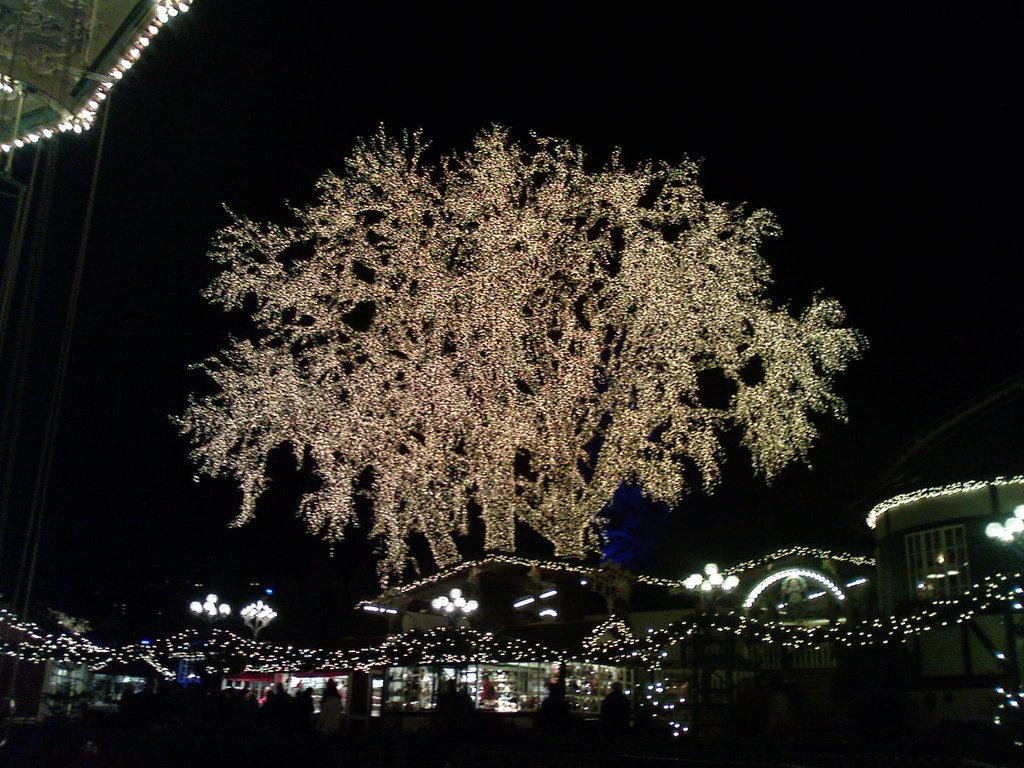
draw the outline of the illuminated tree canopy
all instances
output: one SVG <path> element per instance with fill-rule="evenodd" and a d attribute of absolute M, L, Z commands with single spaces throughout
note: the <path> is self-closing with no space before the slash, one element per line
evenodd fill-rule
<path fill-rule="evenodd" d="M 725 431 L 738 430 L 756 471 L 769 478 L 790 462 L 803 461 L 816 434 L 812 413 L 844 417 L 843 402 L 833 392 L 833 378 L 856 356 L 860 342 L 836 301 L 818 297 L 798 315 L 773 305 L 765 293 L 772 277 L 758 246 L 779 231 L 769 211 L 749 213 L 705 200 L 693 162 L 626 167 L 616 155 L 602 170 L 592 170 L 580 149 L 562 141 L 533 137 L 528 149 L 497 127 L 478 135 L 470 151 L 431 163 L 419 134 L 358 143 L 342 174 L 320 178 L 317 199 L 285 226 L 237 217 L 214 238 L 211 255 L 224 268 L 205 295 L 229 311 L 254 306 L 255 332 L 201 365 L 216 386 L 213 395 L 193 396 L 177 424 L 192 440 L 200 473 L 234 478 L 243 493 L 236 525 L 249 521 L 267 484 L 267 454 L 285 445 L 322 483 L 301 501 L 299 513 L 313 532 L 336 541 L 354 521 L 354 482 L 372 467 L 373 534 L 382 543 L 381 575 L 385 583 L 409 564 L 409 536 L 422 532 L 441 568 L 461 559 L 456 539 L 467 532 L 469 507 L 480 509 L 487 549 L 513 550 L 517 521 L 553 543 L 557 557 L 577 558 L 599 547 L 601 512 L 622 482 L 637 483 L 652 500 L 676 504 L 694 475 L 710 488 L 718 481 Z M 710 398 L 708 380 L 729 385 Z"/>

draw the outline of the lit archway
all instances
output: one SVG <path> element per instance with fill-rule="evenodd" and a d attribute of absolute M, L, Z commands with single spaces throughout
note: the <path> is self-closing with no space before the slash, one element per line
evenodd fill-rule
<path fill-rule="evenodd" d="M 839 601 L 843 601 L 847 598 L 837 584 L 827 577 L 817 572 L 801 568 L 788 568 L 771 574 L 756 584 L 748 594 L 743 604 L 743 608 L 750 608 L 767 588 L 788 578 L 799 577 L 812 580 L 820 584 Z"/>

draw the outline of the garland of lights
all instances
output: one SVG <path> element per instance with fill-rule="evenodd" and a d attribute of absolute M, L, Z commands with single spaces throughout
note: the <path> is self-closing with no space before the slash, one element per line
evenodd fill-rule
<path fill-rule="evenodd" d="M 671 731 L 673 736 L 677 737 L 689 731 L 689 726 L 683 724 L 680 719 L 672 719 L 680 716 L 674 711 L 678 708 L 682 708 L 686 701 L 685 697 L 667 695 L 665 682 L 661 680 L 656 680 L 645 687 L 647 691 L 643 703 L 652 708 L 652 717 L 657 718 L 664 715 L 667 719 L 667 724 Z"/>
<path fill-rule="evenodd" d="M 529 568 L 538 568 L 546 570 L 558 570 L 577 574 L 581 576 L 590 576 L 595 572 L 595 567 L 557 561 L 545 561 L 504 554 L 494 554 L 475 561 L 465 561 L 447 569 L 442 570 L 434 574 L 387 589 L 375 598 L 362 601 L 356 605 L 357 608 L 386 602 L 391 598 L 413 592 L 449 579 L 463 572 L 496 564 L 520 565 Z M 643 581 L 648 577 L 638 576 L 638 580 Z M 650 579 L 650 583 L 663 580 Z"/>
<path fill-rule="evenodd" d="M 726 569 L 722 573 L 731 574 L 740 574 L 747 571 L 763 567 L 781 559 L 798 556 L 847 563 L 858 566 L 875 567 L 875 561 L 873 557 L 804 546 L 790 546 L 776 551 L 764 556 L 744 562 Z"/>
<path fill-rule="evenodd" d="M 638 639 L 627 622 L 618 616 L 612 615 L 597 625 L 581 643 L 586 651 L 591 651 L 603 646 L 608 641 L 604 638 L 608 634 L 617 635 L 617 642 L 633 645 L 637 643 Z"/>
<path fill-rule="evenodd" d="M 549 561 L 526 558 L 513 555 L 495 554 L 478 560 L 464 562 L 431 575 L 390 588 L 373 598 L 361 601 L 355 607 L 366 611 L 375 608 L 382 612 L 398 613 L 392 609 L 386 610 L 382 607 L 388 604 L 392 599 L 453 578 L 461 573 L 496 564 L 507 564 L 572 573 L 582 577 L 582 582 L 588 582 L 602 568 L 558 561 Z M 780 550 L 761 558 L 745 562 L 721 571 L 725 575 L 740 574 L 768 564 L 777 560 L 793 556 L 802 556 L 848 563 L 859 566 L 874 566 L 875 562 L 873 558 L 859 555 L 801 546 L 796 546 Z M 679 580 L 651 576 L 643 574 L 629 574 L 637 583 L 671 589 L 686 589 L 686 579 Z"/>
<path fill-rule="evenodd" d="M 698 185 L 696 164 L 624 166 L 617 155 L 601 171 L 588 171 L 583 151 L 563 141 L 535 137 L 531 151 L 511 141 L 505 128 L 493 128 L 477 137 L 471 150 L 428 167 L 419 133 L 396 140 L 382 133 L 355 148 L 344 174 L 323 176 L 315 203 L 295 212 L 295 225 L 257 224 L 238 217 L 214 239 L 211 256 L 224 268 L 205 296 L 230 311 L 255 298 L 255 332 L 201 365 L 219 391 L 192 398 L 177 424 L 192 441 L 199 474 L 235 478 L 242 495 L 236 526 L 250 520 L 267 485 L 267 456 L 285 443 L 323 485 L 303 497 L 298 512 L 314 533 L 339 541 L 354 522 L 353 485 L 372 467 L 373 536 L 382 541 L 381 580 L 385 585 L 410 567 L 409 536 L 424 535 L 435 563 L 443 569 L 462 559 L 455 538 L 468 532 L 468 505 L 480 507 L 486 550 L 514 551 L 516 524 L 524 524 L 552 543 L 557 557 L 580 558 L 599 549 L 603 510 L 623 481 L 636 481 L 653 500 L 676 504 L 686 492 L 684 467 L 695 464 L 707 488 L 718 483 L 724 429 L 738 431 L 758 473 L 770 478 L 788 464 L 804 460 L 817 433 L 811 414 L 845 415 L 831 384 L 862 346 L 836 301 L 818 298 L 798 317 L 766 297 L 772 274 L 757 249 L 779 230 L 768 211 L 746 212 L 707 201 Z M 704 376 L 722 374 L 735 390 L 727 402 L 711 403 Z"/>
<path fill-rule="evenodd" d="M 153 6 L 151 15 L 142 32 L 123 52 L 121 59 L 107 72 L 84 100 L 85 106 L 77 114 L 69 115 L 50 124 L 35 127 L 0 143 L 0 149 L 5 153 L 52 137 L 57 133 L 72 132 L 79 134 L 92 127 L 101 105 L 115 86 L 142 56 L 142 52 L 170 19 L 189 10 L 193 0 L 161 0 Z M 7 75 L 0 74 L 0 91 L 10 94 L 16 93 L 23 85 Z"/>
<path fill-rule="evenodd" d="M 983 489 L 990 486 L 999 487 L 1024 484 L 1024 476 L 998 477 L 992 480 L 984 481 L 963 481 L 944 486 L 927 488 L 899 495 L 878 504 L 870 510 L 866 521 L 868 526 L 872 529 L 876 527 L 882 515 L 895 508 L 909 503 L 926 499 L 936 498 Z"/>
<path fill-rule="evenodd" d="M 70 634 L 51 635 L 1 609 L 0 624 L 6 639 L 0 643 L 0 655 L 37 663 L 52 661 L 66 665 L 86 664 L 95 671 L 113 662 L 145 661 L 168 680 L 175 676 L 161 659 L 203 660 L 213 672 L 225 673 L 240 663 L 250 672 L 293 672 L 316 669 L 351 669 L 367 671 L 388 666 L 407 665 L 566 661 L 659 669 L 668 647 L 699 637 L 732 636 L 759 643 L 792 649 L 809 648 L 819 649 L 828 644 L 863 646 L 906 642 L 914 636 L 954 626 L 994 610 L 1024 612 L 1024 573 L 988 576 L 959 598 L 937 601 L 909 616 L 878 618 L 869 621 L 818 626 L 794 625 L 731 611 L 685 618 L 659 630 L 648 628 L 646 635 L 637 637 L 622 618 L 613 616 L 598 624 L 577 650 L 552 648 L 526 640 L 460 627 L 392 635 L 377 646 L 343 650 L 311 649 L 260 643 L 219 628 L 203 634 L 193 628 L 158 641 L 134 644 L 112 651 Z"/>

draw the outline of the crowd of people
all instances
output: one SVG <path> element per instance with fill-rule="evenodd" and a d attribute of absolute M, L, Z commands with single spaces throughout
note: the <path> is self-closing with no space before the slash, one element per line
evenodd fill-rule
<path fill-rule="evenodd" d="M 217 691 L 205 690 L 199 685 L 184 686 L 160 685 L 154 680 L 138 691 L 127 685 L 122 691 L 118 708 L 120 719 L 126 726 L 136 728 L 162 724 L 187 722 L 200 727 L 216 725 L 229 730 L 250 730 L 261 729 L 272 732 L 332 736 L 342 732 L 343 708 L 336 682 L 329 678 L 320 693 L 320 712 L 315 712 L 313 688 L 306 687 L 291 695 L 281 683 L 269 685 L 260 692 L 229 688 Z"/>
<path fill-rule="evenodd" d="M 541 703 L 535 714 L 535 725 L 537 730 L 550 734 L 564 733 L 573 727 L 573 714 L 566 696 L 565 668 L 563 664 L 556 679 L 548 683 L 548 694 Z M 456 680 L 448 679 L 443 691 L 439 694 L 434 712 L 435 725 L 444 728 L 467 727 L 475 710 L 474 701 L 466 686 L 458 687 Z M 615 682 L 601 704 L 600 721 L 603 732 L 610 737 L 620 737 L 628 732 L 630 725 L 630 703 L 620 682 Z M 481 687 L 481 707 L 487 702 L 489 695 L 486 677 Z"/>
<path fill-rule="evenodd" d="M 319 712 L 314 705 L 317 698 L 312 688 L 306 687 L 291 694 L 282 683 L 269 685 L 260 690 L 226 688 L 222 690 L 205 690 L 199 685 L 184 686 L 162 685 L 152 682 L 138 692 L 127 686 L 123 689 L 119 704 L 119 718 L 126 727 L 137 729 L 169 724 L 206 729 L 214 727 L 227 731 L 290 734 L 312 734 L 328 737 L 341 734 L 344 722 L 344 707 L 336 682 L 329 678 L 319 694 Z M 465 686 L 458 687 L 456 680 L 449 679 L 439 694 L 432 715 L 432 725 L 442 729 L 464 729 L 477 721 L 476 712 L 478 705 Z M 575 719 L 566 696 L 565 672 L 548 684 L 548 693 L 534 713 L 535 728 L 540 732 L 557 735 L 573 728 Z M 610 737 L 618 737 L 628 732 L 631 718 L 630 705 L 621 683 L 614 683 L 602 703 L 600 713 L 601 730 Z"/>

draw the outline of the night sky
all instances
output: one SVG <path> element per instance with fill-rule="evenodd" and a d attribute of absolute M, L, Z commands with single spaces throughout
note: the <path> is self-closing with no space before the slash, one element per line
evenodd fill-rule
<path fill-rule="evenodd" d="M 764 251 L 776 274 L 776 294 L 802 308 L 817 289 L 840 300 L 871 346 L 836 386 L 850 406 L 848 424 L 828 423 L 811 456 L 814 468 L 792 467 L 770 488 L 753 479 L 742 455 L 732 456 L 717 494 L 697 493 L 673 515 L 659 571 L 680 577 L 711 557 L 726 564 L 794 542 L 870 550 L 864 517 L 875 500 L 933 483 L 1020 473 L 1024 466 L 1024 398 L 1007 398 L 988 416 L 968 422 L 909 465 L 900 482 L 883 483 L 908 441 L 1024 370 L 1024 323 L 1019 244 L 1020 116 L 1022 11 L 1013 2 L 904 4 L 827 3 L 711 4 L 713 14 L 683 4 L 669 16 L 637 3 L 599 12 L 593 4 L 565 14 L 520 3 L 442 11 L 432 4 L 251 3 L 238 0 L 198 0 L 191 11 L 168 26 L 114 91 L 40 557 L 36 599 L 100 622 L 125 601 L 128 621 L 141 633 L 183 627 L 186 603 L 209 586 L 239 605 L 266 585 L 276 589 L 283 617 L 266 639 L 321 638 L 348 630 L 352 601 L 375 588 L 372 547 L 358 530 L 330 556 L 328 545 L 307 536 L 293 514 L 299 486 L 286 465 L 254 524 L 228 530 L 239 499 L 229 482 L 194 481 L 186 443 L 169 421 L 203 379 L 189 369 L 247 326 L 204 303 L 200 293 L 216 273 L 205 252 L 213 232 L 229 222 L 222 205 L 254 219 L 288 220 L 285 204 L 311 201 L 314 181 L 328 169 L 339 170 L 354 141 L 384 124 L 390 131 L 420 128 L 443 151 L 466 149 L 473 134 L 493 123 L 572 140 L 600 159 L 620 145 L 627 160 L 701 158 L 703 185 L 712 199 L 774 210 L 785 234 Z M 33 348 L 30 394 L 0 577 L 6 590 L 28 496 L 98 132 L 62 139 L 50 248 Z M 28 178 L 27 151 L 15 161 L 15 176 Z"/>

